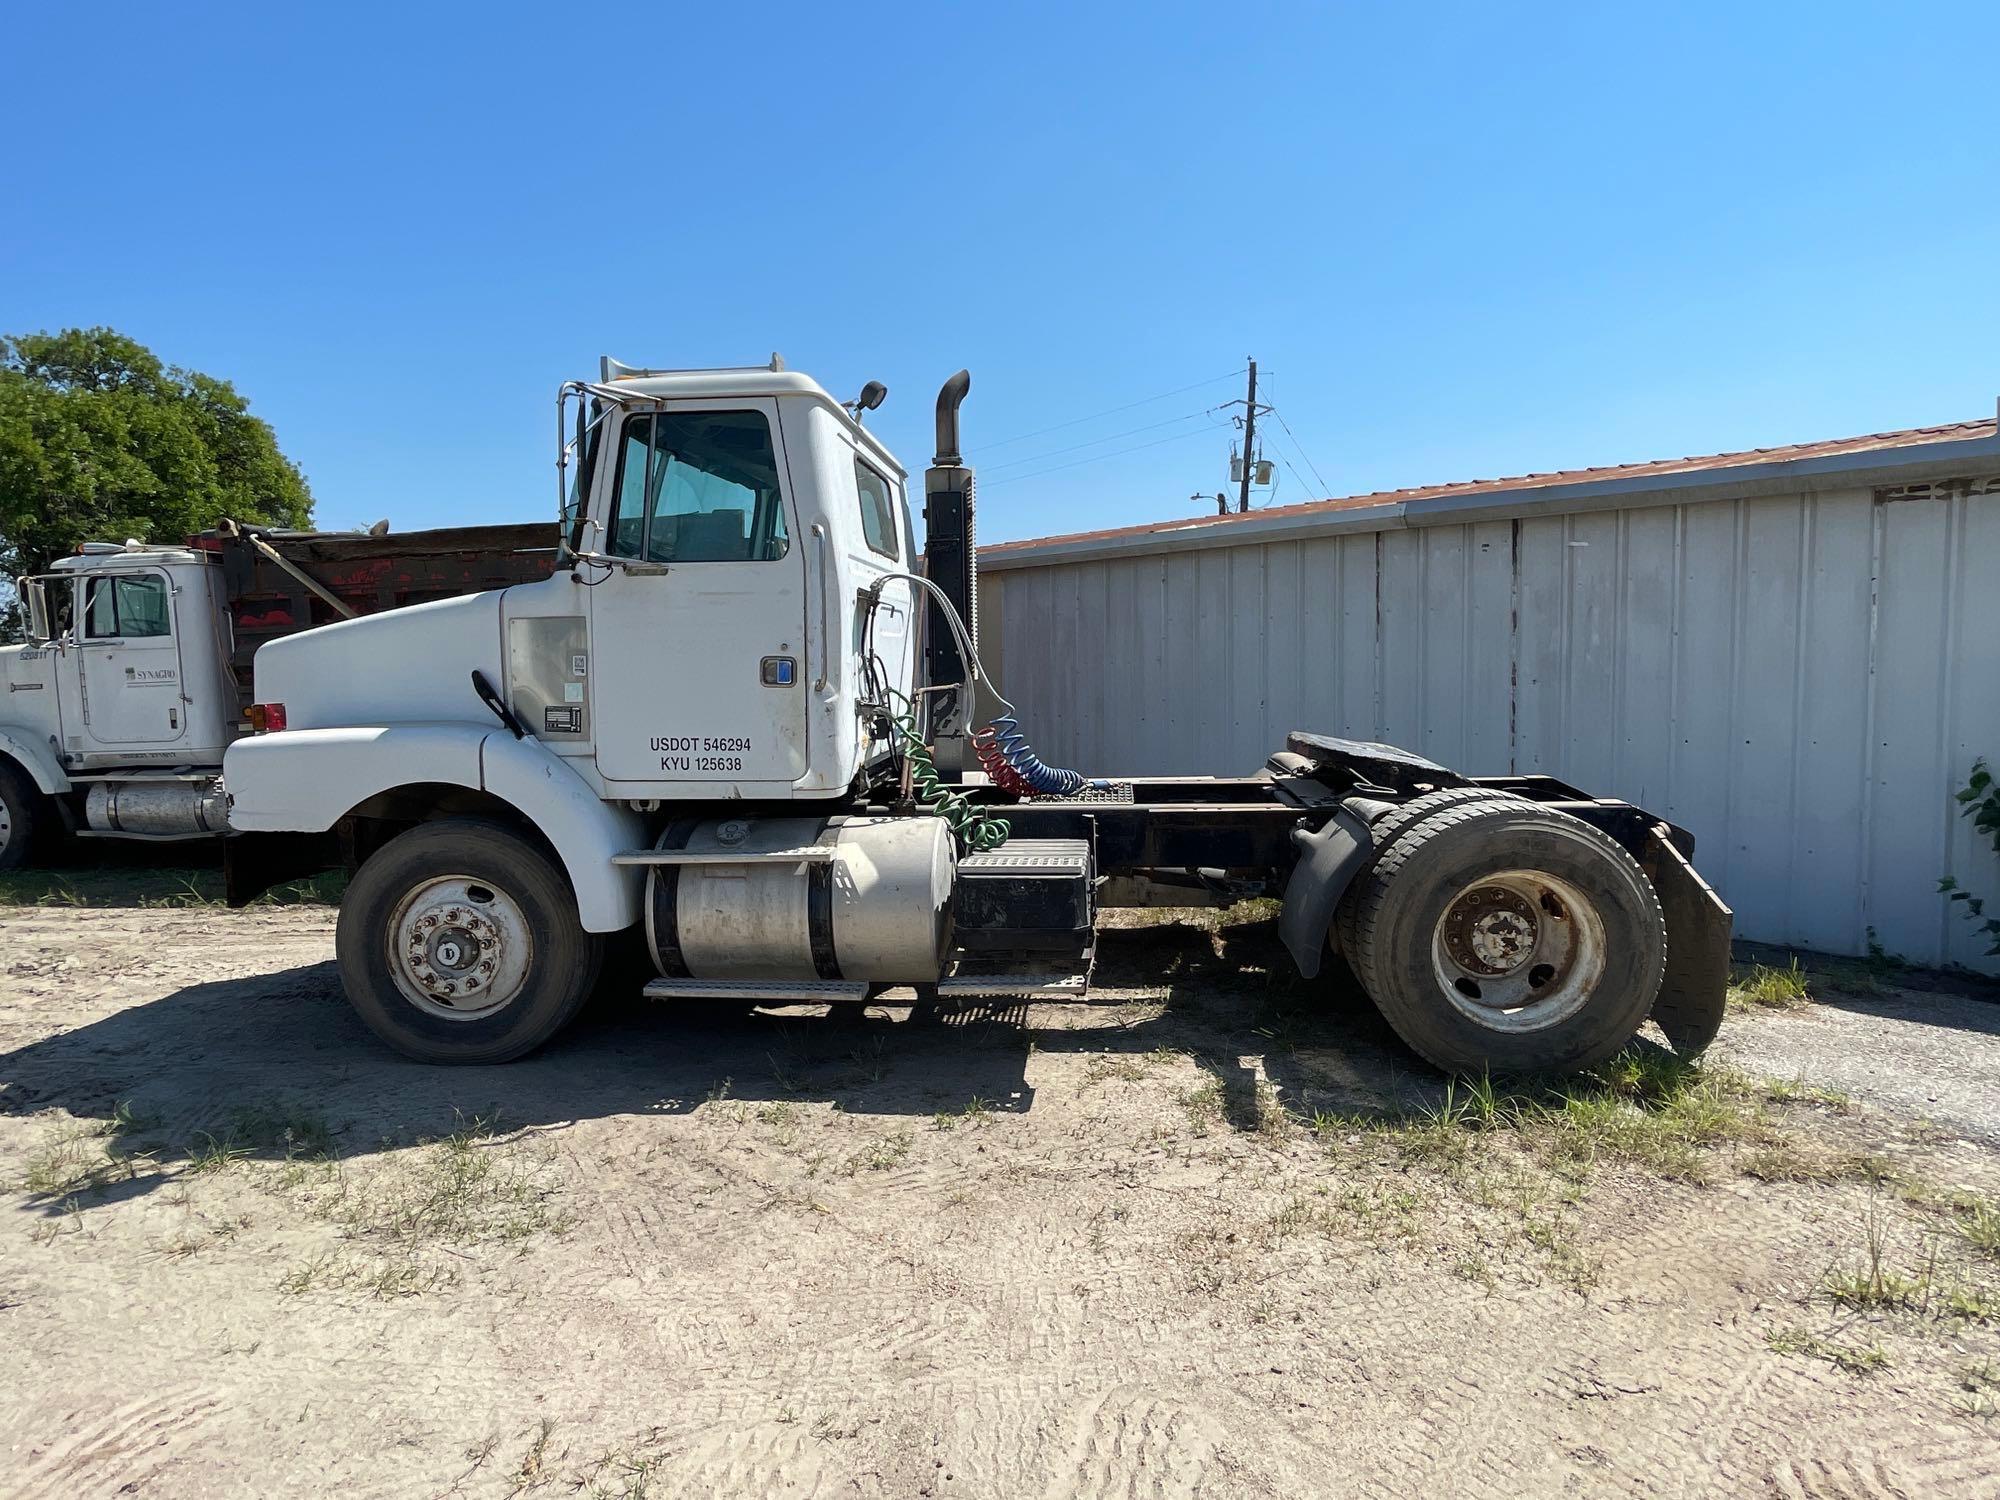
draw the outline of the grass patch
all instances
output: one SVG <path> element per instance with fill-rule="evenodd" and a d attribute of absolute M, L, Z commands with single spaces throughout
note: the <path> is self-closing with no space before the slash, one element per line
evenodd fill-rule
<path fill-rule="evenodd" d="M 190 1170 L 207 1173 L 225 1169 L 237 1161 L 255 1157 L 277 1157 L 288 1163 L 328 1161 L 334 1155 L 333 1132 L 322 1117 L 302 1107 L 275 1101 L 234 1109 L 221 1133 L 198 1132 L 189 1153 Z"/>
<path fill-rule="evenodd" d="M 1814 1105 L 1839 1113 L 1848 1112 L 1852 1107 L 1852 1097 L 1841 1091 L 1810 1084 L 1801 1077 L 1789 1080 L 1766 1079 L 1763 1086 L 1764 1098 L 1773 1103 Z"/>
<path fill-rule="evenodd" d="M 1879 1342 L 1860 1345 L 1838 1343 L 1802 1328 L 1795 1327 L 1772 1334 L 1767 1345 L 1780 1355 L 1800 1355 L 1823 1360 L 1848 1373 L 1860 1375 L 1872 1374 L 1888 1368 L 1891 1362 Z"/>
<path fill-rule="evenodd" d="M 226 905 L 222 870 L 211 868 L 122 869 L 114 867 L 58 870 L 34 869 L 0 872 L 0 907 L 119 907 L 149 909 L 217 908 Z M 344 871 L 329 871 L 308 879 L 289 882 L 263 893 L 253 906 L 336 905 L 348 879 Z"/>
<path fill-rule="evenodd" d="M 1605 1162 L 1627 1162 L 1671 1179 L 1708 1181 L 1707 1154 L 1721 1146 L 1742 1142 L 1775 1145 L 1780 1135 L 1762 1115 L 1748 1080 L 1726 1069 L 1703 1067 L 1653 1049 L 1634 1049 L 1588 1074 L 1518 1090 L 1500 1091 L 1489 1079 L 1450 1082 L 1438 1104 L 1388 1122 L 1387 1132 L 1406 1159 L 1454 1171 L 1468 1165 L 1476 1138 L 1506 1132 L 1539 1161 L 1579 1177 Z"/>
<path fill-rule="evenodd" d="M 567 1226 L 551 1205 L 554 1191 L 549 1174 L 508 1148 L 515 1143 L 499 1135 L 492 1120 L 476 1117 L 442 1139 L 422 1145 L 408 1163 L 351 1192 L 349 1223 L 358 1230 L 408 1244 L 490 1241 L 514 1242 Z"/>
<path fill-rule="evenodd" d="M 1958 1220 L 1957 1225 L 1958 1233 L 1973 1251 L 1987 1259 L 2000 1260 L 2000 1201 L 1990 1196 L 1980 1197 L 1975 1196 L 1961 1199 L 1954 1205 Z"/>
<path fill-rule="evenodd" d="M 157 1121 L 136 1115 L 129 1101 L 118 1103 L 110 1119 L 99 1121 L 71 1121 L 56 1127 L 28 1163 L 21 1186 L 30 1196 L 44 1200 L 63 1199 L 137 1176 L 141 1169 L 156 1166 L 150 1151 L 126 1150 L 124 1140 L 153 1128 Z"/>
<path fill-rule="evenodd" d="M 1923 1319 L 1989 1322 L 2000 1318 L 2000 1290 L 1952 1251 L 1962 1248 L 1962 1237 L 1934 1228 L 1921 1234 L 1914 1255 L 1894 1253 L 1879 1197 L 1873 1197 L 1864 1220 L 1864 1240 L 1860 1250 L 1828 1269 L 1821 1279 L 1821 1291 L 1837 1305 L 1868 1314 L 1903 1313 Z"/>
<path fill-rule="evenodd" d="M 296 1183 L 322 1187 L 312 1211 L 344 1229 L 351 1245 L 296 1265 L 278 1283 L 280 1291 L 296 1296 L 318 1290 L 359 1291 L 380 1299 L 417 1296 L 456 1285 L 460 1273 L 439 1254 L 465 1259 L 454 1245 L 517 1245 L 537 1235 L 564 1233 L 570 1222 L 558 1209 L 553 1145 L 537 1150 L 496 1131 L 493 1121 L 475 1117 L 445 1137 L 426 1141 L 361 1173 L 329 1160 L 292 1162 Z"/>
<path fill-rule="evenodd" d="M 1734 976 L 1728 994 L 1728 1003 L 1738 1008 L 1783 1010 L 1797 1008 L 1811 1002 L 1810 981 L 1795 955 L 1783 969 L 1758 963 Z"/>
<path fill-rule="evenodd" d="M 1450 1080 L 1430 1106 L 1375 1114 L 1301 1113 L 1289 1117 L 1339 1151 L 1343 1141 L 1370 1140 L 1390 1145 L 1406 1163 L 1454 1177 L 1471 1177 L 1502 1161 L 1508 1147 L 1567 1181 L 1580 1184 L 1603 1166 L 1629 1166 L 1668 1180 L 1704 1184 L 1731 1170 L 1767 1182 L 1821 1183 L 1890 1180 L 1898 1175 L 1886 1160 L 1841 1151 L 1819 1134 L 1788 1129 L 1782 1112 L 1797 1109 L 1845 1111 L 1846 1096 L 1799 1082 L 1759 1082 L 1733 1070 L 1683 1059 L 1642 1043 L 1592 1071 L 1566 1078 L 1501 1086 L 1488 1079 Z M 1220 1092 L 1183 1095 L 1182 1104 L 1198 1115 L 1221 1104 Z M 1977 1221 L 1968 1209 L 1963 1217 L 1981 1235 L 2000 1233 L 2000 1211 Z"/>
<path fill-rule="evenodd" d="M 1224 1091 L 1220 1082 L 1212 1079 L 1203 1084 L 1183 1090 L 1178 1094 L 1178 1101 L 1186 1112 L 1196 1134 L 1203 1135 L 1222 1124 L 1226 1117 Z"/>
<path fill-rule="evenodd" d="M 376 1257 L 335 1252 L 328 1252 L 296 1266 L 279 1279 L 278 1290 L 285 1295 L 304 1295 L 314 1291 L 358 1291 L 381 1300 L 421 1296 L 455 1286 L 459 1275 L 451 1268 L 408 1255 Z"/>
<path fill-rule="evenodd" d="M 864 1171 L 875 1172 L 891 1170 L 902 1163 L 909 1155 L 914 1144 L 910 1131 L 905 1130 L 874 1140 L 869 1146 L 849 1157 L 841 1168 L 847 1175 L 852 1176 Z"/>
<path fill-rule="evenodd" d="M 933 1115 L 933 1126 L 937 1131 L 950 1132 L 962 1126 L 982 1127 L 991 1123 L 994 1110 L 992 1102 L 975 1095 L 966 1105 L 956 1110 L 940 1110 Z"/>

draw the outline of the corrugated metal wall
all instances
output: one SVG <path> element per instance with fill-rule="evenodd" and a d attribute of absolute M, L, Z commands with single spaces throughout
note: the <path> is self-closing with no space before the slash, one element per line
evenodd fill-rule
<path fill-rule="evenodd" d="M 1951 796 L 1977 755 L 2000 758 L 2000 495 L 1958 491 L 1901 500 L 1857 490 L 1426 526 L 1104 560 L 987 569 L 982 576 L 988 657 L 1044 758 L 1103 774 L 1238 774 L 1254 770 L 1293 727 L 1396 742 L 1472 774 L 1541 772 L 1654 809 L 1696 833 L 1699 865 L 1736 910 L 1740 936 L 1840 953 L 1864 953 L 1870 939 L 1915 961 L 1997 967 L 1935 888 L 1946 872 L 2000 900 L 2000 860 L 1973 839 Z"/>

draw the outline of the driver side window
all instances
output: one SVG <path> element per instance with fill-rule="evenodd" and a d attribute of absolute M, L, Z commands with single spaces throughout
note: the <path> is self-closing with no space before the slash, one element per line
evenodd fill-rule
<path fill-rule="evenodd" d="M 767 417 L 756 411 L 650 412 L 632 416 L 623 424 L 614 509 L 606 550 L 615 555 L 659 563 L 765 561 L 785 557 L 789 543 L 773 442 Z"/>
<path fill-rule="evenodd" d="M 88 639 L 124 639 L 168 636 L 171 632 L 166 581 L 158 575 L 96 576 L 87 580 L 84 638 Z"/>

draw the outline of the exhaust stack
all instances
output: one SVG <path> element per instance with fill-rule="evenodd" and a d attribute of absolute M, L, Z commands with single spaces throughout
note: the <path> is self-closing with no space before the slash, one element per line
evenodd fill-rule
<path fill-rule="evenodd" d="M 979 636 L 973 470 L 963 462 L 959 428 L 959 409 L 970 389 L 970 372 L 962 369 L 947 380 L 939 391 L 936 409 L 936 453 L 925 475 L 924 513 L 926 524 L 925 575 L 952 601 L 977 652 Z M 939 602 L 931 597 L 927 606 L 924 664 L 926 685 L 964 684 L 957 691 L 924 695 L 930 711 L 926 726 L 933 745 L 934 761 L 947 778 L 960 777 L 973 761 L 966 740 L 972 728 L 975 709 L 970 671 Z"/>
<path fill-rule="evenodd" d="M 932 461 L 934 468 L 962 468 L 962 457 L 959 438 L 958 410 L 969 391 L 971 380 L 969 371 L 962 369 L 944 383 L 938 395 L 936 409 L 936 453 Z"/>

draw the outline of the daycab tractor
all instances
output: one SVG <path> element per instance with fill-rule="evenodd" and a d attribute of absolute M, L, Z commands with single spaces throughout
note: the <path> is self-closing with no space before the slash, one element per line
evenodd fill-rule
<path fill-rule="evenodd" d="M 556 536 L 547 524 L 406 532 L 328 533 L 271 529 L 225 521 L 180 545 L 92 542 L 18 584 L 28 624 L 26 644 L 0 648 L 0 870 L 27 864 L 65 833 L 81 839 L 162 842 L 218 840 L 228 831 L 220 777 L 224 752 L 243 730 L 254 652 L 261 643 L 325 621 L 550 574 Z"/>
<path fill-rule="evenodd" d="M 598 380 L 563 385 L 557 411 L 562 566 L 545 580 L 331 625 L 267 644 L 255 658 L 255 696 L 267 729 L 226 751 L 231 901 L 315 863 L 353 869 L 336 936 L 346 995 L 384 1041 L 425 1061 L 491 1062 L 520 1056 L 558 1032 L 593 990 L 607 946 L 623 933 L 644 943 L 659 1000 L 730 998 L 771 1004 L 1087 997 L 1099 908 L 1281 897 L 1280 936 L 1305 977 L 1343 963 L 1410 1046 L 1445 1070 L 1571 1070 L 1607 1060 L 1652 1017 L 1677 1049 L 1700 1050 L 1720 1025 L 1730 914 L 1692 869 L 1690 836 L 1640 809 L 1536 776 L 1469 778 L 1393 747 L 1296 732 L 1253 776 L 1104 778 L 1043 764 L 1025 737 L 1034 708 L 1008 705 L 978 661 L 974 479 L 959 450 L 963 371 L 939 393 L 936 456 L 924 477 L 927 550 L 918 556 L 902 465 L 862 424 L 881 386 L 845 404 L 774 357 L 769 367 L 656 372 L 605 361 Z"/>

